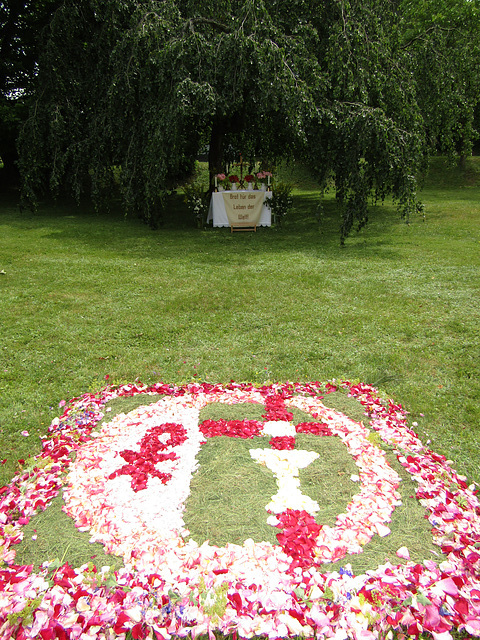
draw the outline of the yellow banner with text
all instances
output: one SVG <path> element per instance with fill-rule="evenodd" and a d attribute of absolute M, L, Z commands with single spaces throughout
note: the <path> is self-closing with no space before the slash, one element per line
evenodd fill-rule
<path fill-rule="evenodd" d="M 265 195 L 265 191 L 247 191 L 241 192 L 229 191 L 223 193 L 225 208 L 228 219 L 231 226 L 256 226 L 259 222 Z"/>

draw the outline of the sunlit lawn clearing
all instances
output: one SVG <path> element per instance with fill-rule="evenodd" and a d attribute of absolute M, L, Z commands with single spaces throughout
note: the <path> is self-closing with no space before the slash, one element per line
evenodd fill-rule
<path fill-rule="evenodd" d="M 257 233 L 232 234 L 226 229 L 195 230 L 179 195 L 172 197 L 164 227 L 153 232 L 138 221 L 118 214 L 96 214 L 67 205 L 43 206 L 35 217 L 7 202 L 0 207 L 0 271 L 2 322 L 0 384 L 1 474 L 0 484 L 8 481 L 20 466 L 18 462 L 39 450 L 39 439 L 58 410 L 58 402 L 110 382 L 135 380 L 180 382 L 193 379 L 215 381 L 322 380 L 334 377 L 356 378 L 377 385 L 409 410 L 421 436 L 433 449 L 446 454 L 469 479 L 480 481 L 478 448 L 479 402 L 479 274 L 480 252 L 479 215 L 480 187 L 468 184 L 453 188 L 447 180 L 447 186 L 425 185 L 426 219 L 414 218 L 407 227 L 390 204 L 372 209 L 370 226 L 349 239 L 344 249 L 339 248 L 338 217 L 333 199 L 328 200 L 320 226 L 315 217 L 317 193 L 303 188 L 295 191 L 295 210 L 280 229 L 259 229 Z"/>

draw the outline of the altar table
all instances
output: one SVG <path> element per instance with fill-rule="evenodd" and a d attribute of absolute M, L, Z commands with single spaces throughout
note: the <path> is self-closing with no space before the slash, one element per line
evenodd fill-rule
<path fill-rule="evenodd" d="M 248 190 L 237 190 L 233 192 L 228 191 L 212 193 L 209 210 L 207 218 L 207 222 L 213 221 L 213 227 L 231 227 L 227 214 L 224 201 L 224 194 L 229 194 L 231 193 L 240 194 L 263 193 L 265 198 L 271 198 L 273 192 L 267 191 L 263 192 Z M 246 223 L 242 226 L 271 226 L 271 209 L 266 205 L 264 200 L 261 211 L 260 217 L 256 225 L 248 225 Z M 236 224 L 234 228 L 238 228 Z"/>

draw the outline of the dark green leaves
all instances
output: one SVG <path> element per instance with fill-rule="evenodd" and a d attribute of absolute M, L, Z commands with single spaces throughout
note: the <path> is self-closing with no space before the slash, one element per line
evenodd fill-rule
<path fill-rule="evenodd" d="M 406 217 L 416 209 L 416 178 L 429 147 L 466 154 L 474 137 L 474 116 L 479 94 L 478 59 L 479 23 L 478 2 L 424 0 L 420 3 L 367 0 L 288 1 L 236 0 L 197 1 L 155 0 L 68 0 L 55 14 L 41 55 L 35 101 L 21 140 L 25 193 L 31 196 L 49 184 L 52 189 L 91 193 L 98 201 L 116 191 L 126 207 L 151 222 L 161 205 L 162 195 L 190 172 L 198 152 L 209 144 L 211 173 L 220 171 L 226 160 L 241 152 L 264 159 L 295 157 L 307 163 L 324 183 L 334 183 L 342 210 L 341 236 L 366 223 L 369 196 L 382 200 L 391 193 Z"/>

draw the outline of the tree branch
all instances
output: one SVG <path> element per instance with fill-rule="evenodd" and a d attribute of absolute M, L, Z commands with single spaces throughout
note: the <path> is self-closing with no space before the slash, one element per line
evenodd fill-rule
<path fill-rule="evenodd" d="M 412 38 L 403 45 L 398 48 L 401 50 L 405 50 L 412 46 L 416 41 L 424 38 L 428 34 L 433 31 L 437 29 L 441 31 L 447 32 L 451 32 L 455 30 L 455 28 L 450 28 L 440 27 L 437 25 L 432 25 L 423 32 Z"/>
<path fill-rule="evenodd" d="M 185 32 L 188 28 L 193 34 L 194 30 L 194 24 L 200 23 L 201 24 L 208 24 L 225 33 L 230 33 L 231 29 L 227 26 L 215 20 L 210 18 L 200 17 L 193 17 L 188 19 L 185 23 L 184 28 Z"/>

